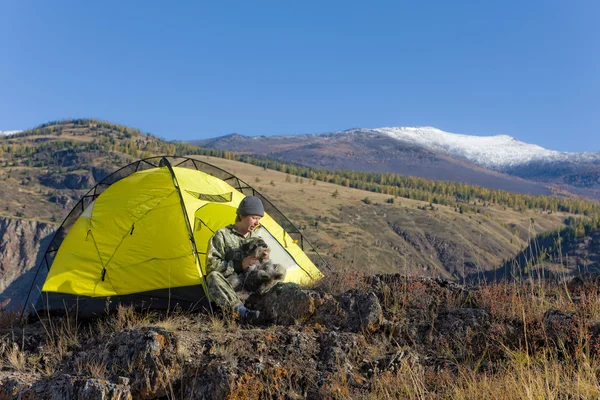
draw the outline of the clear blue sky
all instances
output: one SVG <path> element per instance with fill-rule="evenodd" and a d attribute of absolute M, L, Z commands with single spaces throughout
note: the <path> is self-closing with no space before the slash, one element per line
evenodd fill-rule
<path fill-rule="evenodd" d="M 325 132 L 360 127 L 431 125 L 450 132 L 482 135 L 507 134 L 524 141 L 563 151 L 600 151 L 600 0 L 524 1 L 238 1 L 50 1 L 0 0 L 0 130 L 26 129 L 54 119 L 92 117 L 136 127 L 169 139 L 187 140 L 214 137 L 235 132 L 247 135 L 272 135 Z"/>

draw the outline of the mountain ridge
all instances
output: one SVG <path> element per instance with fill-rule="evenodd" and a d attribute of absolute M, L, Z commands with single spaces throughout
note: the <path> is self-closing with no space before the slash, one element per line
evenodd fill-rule
<path fill-rule="evenodd" d="M 419 126 L 413 127 L 402 126 L 398 127 L 364 128 L 352 128 L 344 130 L 320 133 L 285 135 L 246 135 L 234 133 L 213 138 L 193 141 L 198 142 L 214 141 L 230 139 L 245 139 L 258 141 L 262 139 L 277 140 L 323 137 L 336 137 L 355 134 L 367 134 L 371 133 L 382 134 L 398 140 L 424 146 L 431 150 L 442 150 L 452 155 L 461 156 L 484 167 L 491 167 L 502 168 L 545 159 L 549 161 L 559 160 L 564 161 L 600 161 L 600 151 L 582 152 L 573 152 L 548 149 L 540 145 L 524 142 L 512 136 L 505 134 L 499 134 L 486 136 L 461 134 L 448 132 L 431 126 Z M 476 141 L 479 147 L 483 144 L 490 146 L 511 146 L 510 150 L 524 150 L 524 152 L 515 154 L 507 154 L 496 149 L 496 153 L 508 157 L 499 157 L 493 153 L 475 151 L 472 143 L 466 141 Z M 491 161 L 485 157 L 492 155 Z"/>
<path fill-rule="evenodd" d="M 247 136 L 236 134 L 209 139 L 187 141 L 191 144 L 222 150 L 261 155 L 266 155 L 309 166 L 335 169 L 353 169 L 370 172 L 390 172 L 436 180 L 457 181 L 497 189 L 540 195 L 546 195 L 553 191 L 568 192 L 593 198 L 600 198 L 600 152 L 561 152 L 526 143 L 508 135 L 478 136 L 449 133 L 432 127 L 401 127 L 397 128 L 357 128 L 319 134 L 284 135 L 278 136 Z"/>

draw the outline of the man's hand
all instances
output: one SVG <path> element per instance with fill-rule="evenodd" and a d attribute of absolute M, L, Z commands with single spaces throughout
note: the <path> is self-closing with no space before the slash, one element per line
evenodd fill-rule
<path fill-rule="evenodd" d="M 252 255 L 249 255 L 242 260 L 242 269 L 246 270 L 245 269 L 254 264 L 255 264 L 259 263 L 259 259 L 256 257 Z"/>

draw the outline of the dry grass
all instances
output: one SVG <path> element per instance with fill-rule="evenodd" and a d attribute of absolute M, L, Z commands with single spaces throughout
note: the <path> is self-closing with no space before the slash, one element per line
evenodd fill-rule
<path fill-rule="evenodd" d="M 96 356 L 87 357 L 79 358 L 75 361 L 75 369 L 78 374 L 90 376 L 97 379 L 106 379 L 108 375 L 109 371 L 108 365 L 106 360 Z"/>
<path fill-rule="evenodd" d="M 7 365 L 18 371 L 24 371 L 26 367 L 26 357 L 24 351 L 22 351 L 16 343 L 12 343 L 12 345 L 8 349 L 4 351 L 4 357 L 6 361 Z"/>
<path fill-rule="evenodd" d="M 428 398 L 427 379 L 424 368 L 407 360 L 402 360 L 396 373 L 384 373 L 375 379 L 373 382 L 372 390 L 367 397 L 371 399 L 386 399 L 399 398 L 422 399 Z"/>
<path fill-rule="evenodd" d="M 479 399 L 483 398 L 508 399 L 589 399 L 600 397 L 600 387 L 598 380 L 600 373 L 600 365 L 597 359 L 591 359 L 582 354 L 575 359 L 567 361 L 558 359 L 554 352 L 543 352 L 538 356 L 532 357 L 522 352 L 508 352 L 509 361 L 501 370 L 495 373 L 478 373 L 471 370 L 461 370 L 458 380 L 451 381 L 448 376 L 450 387 L 449 397 L 465 399 Z"/>
<path fill-rule="evenodd" d="M 396 373 L 383 373 L 372 380 L 369 393 L 362 393 L 352 390 L 345 379 L 339 379 L 323 388 L 323 398 L 350 399 L 506 399 L 594 399 L 600 397 L 600 387 L 598 380 L 600 373 L 600 365 L 597 360 L 591 360 L 583 357 L 576 361 L 566 362 L 558 359 L 551 353 L 541 355 L 535 359 L 521 352 L 506 353 L 510 360 L 496 372 L 483 372 L 460 366 L 457 372 L 446 370 L 434 372 L 412 364 L 407 361 L 403 362 Z"/>
<path fill-rule="evenodd" d="M 485 285 L 478 290 L 475 301 L 479 307 L 489 310 L 495 323 L 502 324 L 517 321 L 522 322 L 524 342 L 519 343 L 505 342 L 496 343 L 504 352 L 492 364 L 481 359 L 473 362 L 477 355 L 467 355 L 466 361 L 454 363 L 455 367 L 429 371 L 411 368 L 409 373 L 384 374 L 375 379 L 369 398 L 420 398 L 501 399 L 584 399 L 600 397 L 600 354 L 588 328 L 590 324 L 600 321 L 600 288 L 592 285 L 575 297 L 566 286 L 540 280 L 522 284 Z M 563 339 L 553 340 L 543 326 L 543 317 L 550 310 L 558 310 L 562 312 L 574 312 L 574 322 L 567 326 L 559 327 L 567 333 Z M 414 293 L 404 295 L 414 301 L 423 301 L 424 298 Z M 498 339 L 489 337 L 490 343 Z"/>

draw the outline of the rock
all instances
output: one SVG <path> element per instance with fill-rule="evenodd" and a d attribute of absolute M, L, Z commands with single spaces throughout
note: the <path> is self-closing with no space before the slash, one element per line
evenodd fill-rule
<path fill-rule="evenodd" d="M 341 369 L 348 370 L 348 366 L 358 362 L 362 359 L 361 350 L 365 347 L 366 343 L 363 337 L 347 332 L 342 332 L 331 331 L 323 333 L 319 338 L 319 342 L 321 347 L 321 351 L 318 356 L 319 361 L 318 368 L 329 373 L 333 373 L 337 372 Z"/>
<path fill-rule="evenodd" d="M 49 201 L 53 203 L 61 205 L 64 209 L 71 209 L 73 205 L 74 201 L 72 197 L 62 194 L 57 194 L 59 195 L 54 195 L 48 198 Z"/>
<path fill-rule="evenodd" d="M 121 377 L 118 377 L 117 381 L 119 385 L 129 385 L 130 378 L 129 380 L 129 378 L 120 376 Z"/>
<path fill-rule="evenodd" d="M 372 292 L 363 293 L 357 290 L 351 290 L 335 297 L 312 290 L 302 289 L 299 285 L 292 283 L 279 283 L 263 295 L 254 294 L 250 296 L 246 302 L 247 308 L 260 310 L 263 322 L 275 323 L 283 325 L 292 325 L 302 322 L 316 322 L 329 328 L 353 332 L 374 332 L 378 330 L 383 320 L 383 312 L 377 296 Z"/>
<path fill-rule="evenodd" d="M 24 374 L 12 374 L 8 376 L 2 376 L 0 373 L 0 399 L 4 400 L 17 399 L 19 398 L 21 393 L 29 389 L 33 380 L 40 377 L 34 377 L 28 376 Z M 28 397 L 20 396 L 26 398 Z"/>
<path fill-rule="evenodd" d="M 53 153 L 52 156 L 60 166 L 67 167 L 73 167 L 86 164 L 90 162 L 90 160 L 85 158 L 85 155 L 79 152 L 74 149 L 66 149 L 62 150 L 59 150 Z"/>
<path fill-rule="evenodd" d="M 593 324 L 589 327 L 590 351 L 593 355 L 597 356 L 600 355 L 600 322 L 598 322 Z"/>
<path fill-rule="evenodd" d="M 228 398 L 235 383 L 239 377 L 236 367 L 222 360 L 213 360 L 205 367 L 193 368 L 186 371 L 186 379 L 183 379 L 181 388 L 182 398 L 193 400 L 197 399 L 214 400 L 223 400 Z"/>
<path fill-rule="evenodd" d="M 105 178 L 111 174 L 114 170 L 111 168 L 96 167 L 92 167 L 91 171 L 95 182 L 100 182 Z"/>
<path fill-rule="evenodd" d="M 127 400 L 132 399 L 132 395 L 128 386 L 121 384 L 115 384 L 105 380 L 76 377 L 67 374 L 63 374 L 55 378 L 43 380 L 38 380 L 32 383 L 27 383 L 22 380 L 13 378 L 11 379 L 0 380 L 0 399 L 7 400 L 17 399 L 22 400 L 55 400 L 70 399 L 93 400 Z"/>
<path fill-rule="evenodd" d="M 372 292 L 363 293 L 357 290 L 351 290 L 333 298 L 331 296 L 325 297 L 320 307 L 317 309 L 313 319 L 331 329 L 337 329 L 352 332 L 375 332 L 379 329 L 383 320 L 383 313 L 382 308 L 376 295 Z"/>
<path fill-rule="evenodd" d="M 106 365 L 105 375 L 110 376 L 113 371 L 120 374 L 114 378 L 121 386 L 130 388 L 131 395 L 137 399 L 151 399 L 167 395 L 173 383 L 181 378 L 181 367 L 177 359 L 177 340 L 173 333 L 157 327 L 143 327 L 119 332 L 106 343 L 84 344 L 83 349 L 74 356 L 73 365 L 86 365 L 91 362 L 99 363 Z"/>
<path fill-rule="evenodd" d="M 567 290 L 572 294 L 579 296 L 582 292 L 591 291 L 594 293 L 597 293 L 600 287 L 600 273 L 596 272 L 589 272 L 591 273 L 582 274 L 574 277 L 567 285 Z"/>
<path fill-rule="evenodd" d="M 387 275 L 373 275 L 368 280 L 381 302 L 385 304 L 394 293 L 408 291 L 419 294 L 418 303 L 422 308 L 432 307 L 438 310 L 447 308 L 447 304 L 451 301 L 453 305 L 472 306 L 474 302 L 473 297 L 477 292 L 477 288 L 469 286 L 465 286 L 444 278 L 416 277 L 408 277 L 398 274 L 391 274 Z"/>
<path fill-rule="evenodd" d="M 542 321 L 548 340 L 560 348 L 572 349 L 580 335 L 582 326 L 580 321 L 575 312 L 569 311 L 562 311 L 554 309 L 549 309 L 544 315 Z"/>
<path fill-rule="evenodd" d="M 177 360 L 177 343 L 175 335 L 171 332 L 155 327 L 146 327 L 128 331 L 120 332 L 106 345 L 107 349 L 103 355 L 108 360 L 108 364 L 114 369 L 121 371 L 130 371 L 129 377 L 132 395 L 136 398 L 143 399 L 149 399 L 167 395 L 170 384 L 181 377 L 181 368 Z"/>
<path fill-rule="evenodd" d="M 28 271 L 34 272 L 33 268 L 37 266 L 38 261 L 37 257 L 41 249 L 45 249 L 52 234 L 56 230 L 56 225 L 16 218 L 0 217 L 0 303 L 12 299 L 7 305 L 7 309 L 13 309 L 22 306 L 33 280 L 33 275 L 29 276 Z"/>
<path fill-rule="evenodd" d="M 93 379 L 82 380 L 77 381 L 74 386 L 74 398 L 85 400 L 127 400 L 132 399 L 130 389 L 127 385 L 119 384 L 114 384 L 103 380 Z"/>
<path fill-rule="evenodd" d="M 442 349 L 446 347 L 453 352 L 454 355 L 458 360 L 471 355 L 478 357 L 484 353 L 488 345 L 489 333 L 491 326 L 491 316 L 486 310 L 471 308 L 460 308 L 441 313 L 436 319 L 434 325 L 434 331 L 431 338 L 432 342 L 435 346 Z"/>
<path fill-rule="evenodd" d="M 74 190 L 91 188 L 95 183 L 92 173 L 88 171 L 82 172 L 72 172 L 64 174 L 56 173 L 48 173 L 39 177 L 39 181 L 42 185 L 56 189 L 76 189 Z"/>
<path fill-rule="evenodd" d="M 285 325 L 291 325 L 308 320 L 323 302 L 322 295 L 315 291 L 301 289 L 298 284 L 286 282 L 280 282 L 263 295 L 255 294 L 250 295 L 246 302 L 246 306 L 251 309 L 256 309 L 261 311 L 261 320 L 265 322 L 269 322 Z"/>
<path fill-rule="evenodd" d="M 382 357 L 372 361 L 365 360 L 360 369 L 366 376 L 370 378 L 379 373 L 387 372 L 396 373 L 401 370 L 402 364 L 404 363 L 411 367 L 418 365 L 420 358 L 418 354 L 412 350 L 408 349 L 399 349 L 399 350 L 386 354 Z"/>

